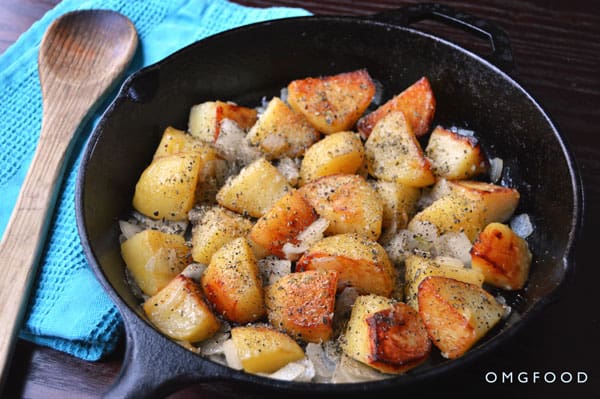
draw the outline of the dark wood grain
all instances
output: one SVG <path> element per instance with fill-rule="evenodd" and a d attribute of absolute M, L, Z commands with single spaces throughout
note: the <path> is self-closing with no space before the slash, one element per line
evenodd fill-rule
<path fill-rule="evenodd" d="M 595 2 L 586 0 L 471 1 L 447 0 L 442 3 L 492 21 L 505 30 L 511 39 L 517 78 L 542 104 L 567 138 L 579 165 L 584 183 L 586 197 L 585 228 L 577 244 L 576 273 L 562 292 L 559 300 L 551 306 L 526 329 L 518 332 L 496 357 L 484 359 L 428 386 L 407 389 L 393 396 L 430 393 L 436 389 L 453 397 L 554 398 L 569 396 L 573 398 L 600 398 L 600 318 L 597 295 L 600 273 L 595 248 L 598 235 L 595 230 L 600 224 L 600 80 L 600 13 Z M 55 351 L 20 341 L 4 397 L 51 398 L 84 397 L 98 397 L 117 375 L 123 354 L 122 346 L 109 358 L 97 363 L 89 363 Z M 363 15 L 381 12 L 415 2 L 386 0 L 358 2 L 347 0 L 245 0 L 238 3 L 260 7 L 273 5 L 303 7 L 317 14 Z M 0 52 L 57 0 L 0 0 Z M 546 384 L 540 383 L 486 384 L 483 378 L 486 371 L 540 372 L 585 371 L 590 376 L 587 384 Z M 487 43 L 475 40 L 462 32 L 434 23 L 419 23 L 415 27 L 435 33 L 476 51 L 489 51 Z M 173 396 L 180 398 L 196 397 L 221 398 L 226 396 L 210 393 L 202 387 L 192 387 Z"/>

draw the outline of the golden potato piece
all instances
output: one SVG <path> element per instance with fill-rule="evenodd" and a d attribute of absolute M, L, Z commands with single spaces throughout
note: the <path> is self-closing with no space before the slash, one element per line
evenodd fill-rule
<path fill-rule="evenodd" d="M 381 200 L 383 207 L 382 229 L 393 229 L 393 231 L 406 228 L 409 220 L 414 216 L 417 206 L 417 202 L 420 196 L 421 192 L 419 188 L 408 186 L 398 182 L 391 182 L 376 180 L 371 183 Z"/>
<path fill-rule="evenodd" d="M 167 127 L 164 132 L 160 142 L 154 154 L 154 159 L 166 156 L 184 153 L 197 153 L 203 156 L 200 158 L 205 162 L 211 160 L 218 159 L 216 150 L 208 144 L 191 135 L 172 127 Z"/>
<path fill-rule="evenodd" d="M 401 111 L 405 116 L 415 135 L 419 137 L 426 134 L 433 119 L 435 111 L 436 103 L 435 98 L 428 79 L 423 77 L 405 90 L 388 101 L 373 112 L 360 119 L 357 126 L 362 136 L 368 138 L 377 123 L 388 114 L 392 112 Z"/>
<path fill-rule="evenodd" d="M 517 235 L 506 225 L 499 223 L 491 223 L 480 233 L 471 250 L 472 268 L 481 271 L 485 277 L 486 283 L 508 290 L 517 290 L 523 288 L 528 277 L 532 256 L 526 241 Z"/>
<path fill-rule="evenodd" d="M 298 157 L 304 154 L 305 150 L 318 140 L 320 135 L 310 124 L 303 115 L 296 112 L 291 109 L 282 101 L 278 97 L 274 97 L 269 103 L 265 111 L 250 130 L 247 136 L 248 140 L 254 145 L 257 145 L 265 154 L 269 159 L 290 157 L 291 158 Z"/>
<path fill-rule="evenodd" d="M 211 261 L 202 276 L 201 283 L 204 292 L 207 298 L 221 315 L 228 320 L 242 324 L 258 320 L 265 315 L 262 282 L 255 257 L 245 238 L 237 238 L 221 247 L 212 257 Z"/>
<path fill-rule="evenodd" d="M 380 236 L 383 213 L 383 206 L 379 197 L 371 186 L 361 176 L 340 174 L 322 177 L 317 180 L 303 186 L 298 190 L 302 195 L 321 217 L 329 221 L 328 234 L 359 233 L 374 241 Z"/>
<path fill-rule="evenodd" d="M 405 293 L 406 303 L 416 309 L 418 309 L 417 293 L 420 284 L 427 276 L 439 276 L 451 278 L 464 282 L 476 285 L 480 287 L 483 285 L 484 277 L 482 272 L 474 268 L 467 268 L 457 259 L 443 257 L 427 258 L 417 255 L 409 255 L 405 261 Z"/>
<path fill-rule="evenodd" d="M 121 245 L 121 253 L 129 271 L 140 288 L 147 295 L 154 295 L 166 285 L 190 263 L 190 250 L 185 244 L 184 238 L 180 235 L 164 233 L 156 230 L 145 230 L 124 241 Z"/>
<path fill-rule="evenodd" d="M 376 90 L 374 84 L 366 70 L 364 69 L 330 76 L 315 78 L 308 78 L 292 81 L 288 86 L 288 102 L 295 111 L 303 114 L 314 127 L 321 132 L 329 134 L 351 129 L 370 104 Z"/>
<path fill-rule="evenodd" d="M 221 126 L 221 122 L 225 119 L 233 120 L 241 128 L 246 130 L 253 126 L 257 119 L 257 114 L 256 110 L 240 106 L 230 102 L 214 101 L 211 101 L 193 106 L 190 111 L 188 126 L 190 134 L 206 142 L 214 143 L 219 135 Z"/>
<path fill-rule="evenodd" d="M 418 141 L 402 112 L 392 112 L 385 115 L 374 127 L 365 144 L 365 152 L 368 169 L 370 174 L 381 180 L 398 182 L 413 187 L 423 187 L 433 184 L 435 180 L 430 163 L 425 157 Z"/>
<path fill-rule="evenodd" d="M 451 278 L 436 276 L 430 276 L 421 282 L 418 291 L 418 299 L 419 313 L 426 327 L 428 334 L 432 341 L 441 351 L 444 357 L 453 359 L 461 356 L 489 331 L 504 315 L 504 307 L 496 301 L 494 297 L 478 286 L 458 281 Z"/>
<path fill-rule="evenodd" d="M 178 221 L 186 220 L 187 214 L 192 207 L 195 201 L 199 172 L 203 164 L 202 155 L 195 153 L 183 153 L 155 159 L 144 171 L 137 182 L 133 199 L 133 207 L 141 213 L 151 218 Z"/>
<path fill-rule="evenodd" d="M 216 333 L 220 327 L 220 323 L 203 299 L 200 289 L 193 280 L 182 275 L 178 275 L 165 287 L 155 295 L 148 299 L 143 305 L 143 310 L 149 319 L 159 330 L 173 339 L 190 342 L 197 342 L 207 339 Z"/>
<path fill-rule="evenodd" d="M 359 296 L 354 304 L 342 343 L 342 349 L 349 356 L 382 372 L 398 374 L 403 373 L 425 361 L 430 353 L 431 343 L 424 325 L 416 311 L 405 304 L 384 297 L 373 295 Z"/>
<path fill-rule="evenodd" d="M 281 278 L 265 289 L 265 299 L 269 321 L 276 328 L 289 334 L 294 338 L 310 342 L 317 342 L 326 341 L 332 337 L 332 323 L 337 283 L 337 271 L 310 271 L 291 273 Z"/>
<path fill-rule="evenodd" d="M 437 126 L 432 133 L 429 139 L 425 152 L 427 156 L 431 161 L 434 174 L 439 177 L 456 180 L 461 179 L 467 179 L 486 172 L 488 168 L 488 163 L 486 158 L 480 145 L 474 137 L 465 136 Z"/>
<path fill-rule="evenodd" d="M 355 234 L 342 234 L 324 238 L 311 247 L 300 259 L 296 265 L 296 271 L 315 270 L 334 270 L 338 272 L 338 290 L 340 291 L 347 286 L 355 287 L 362 295 L 371 293 L 383 296 L 389 297 L 394 287 L 395 277 L 395 270 L 383 247 L 376 242 Z"/>
<path fill-rule="evenodd" d="M 205 264 L 209 264 L 213 254 L 225 244 L 239 237 L 245 237 L 253 226 L 251 221 L 237 214 L 227 210 L 219 206 L 214 206 L 205 210 L 198 222 L 193 228 L 192 235 L 192 256 L 195 262 Z"/>
<path fill-rule="evenodd" d="M 289 363 L 304 358 L 304 352 L 300 346 L 291 338 L 283 333 L 268 327 L 262 326 L 245 326 L 243 327 L 236 327 L 231 330 L 231 338 L 236 349 L 237 354 L 245 371 L 252 373 L 272 373 Z"/>
<path fill-rule="evenodd" d="M 281 258 L 286 258 L 285 253 L 281 250 L 286 243 L 298 244 L 296 237 L 317 219 L 317 215 L 314 209 L 302 196 L 298 191 L 293 191 L 285 195 L 279 200 L 274 205 L 267 213 L 260 218 L 252 228 L 250 236 L 253 242 L 268 250 L 271 253 Z"/>
<path fill-rule="evenodd" d="M 365 159 L 364 148 L 359 136 L 352 132 L 346 131 L 329 135 L 316 143 L 309 147 L 305 154 L 301 164 L 300 173 L 301 184 L 305 184 L 320 177 L 336 174 L 354 174 L 363 166 Z"/>
<path fill-rule="evenodd" d="M 262 216 L 273 206 L 275 202 L 292 189 L 278 169 L 262 157 L 249 165 L 242 169 L 238 175 L 228 179 L 216 196 L 217 202 L 224 207 L 241 214 L 245 214 L 258 218 Z"/>

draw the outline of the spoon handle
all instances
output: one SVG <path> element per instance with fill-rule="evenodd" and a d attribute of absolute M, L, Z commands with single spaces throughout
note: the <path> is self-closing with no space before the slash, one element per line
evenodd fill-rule
<path fill-rule="evenodd" d="M 70 112 L 64 112 L 58 106 L 44 112 L 40 137 L 35 154 L 0 245 L 0 331 L 0 383 L 6 378 L 16 338 L 24 316 L 30 291 L 47 233 L 61 180 L 76 131 L 87 110 L 77 107 L 70 107 Z M 71 139 L 66 139 L 69 132 Z M 57 135 L 51 132 L 62 132 Z"/>

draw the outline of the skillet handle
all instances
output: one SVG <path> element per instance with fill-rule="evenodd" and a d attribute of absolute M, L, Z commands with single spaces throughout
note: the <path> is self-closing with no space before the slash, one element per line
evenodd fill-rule
<path fill-rule="evenodd" d="M 488 40 L 492 49 L 492 53 L 482 57 L 509 74 L 513 74 L 515 67 L 509 38 L 507 34 L 502 30 L 489 21 L 458 11 L 450 7 L 444 5 L 433 3 L 423 3 L 407 6 L 399 9 L 386 11 L 373 15 L 372 18 L 377 21 L 399 25 L 407 27 L 412 24 L 424 20 L 434 20 L 442 23 L 460 28 L 466 32 Z"/>
<path fill-rule="evenodd" d="M 222 374 L 218 366 L 208 361 L 202 362 L 185 362 L 188 357 L 187 350 L 174 342 L 170 342 L 153 329 L 143 325 L 144 321 L 139 318 L 129 309 L 123 309 L 124 305 L 120 310 L 126 326 L 126 351 L 120 374 L 116 380 L 103 397 L 107 399 L 132 399 L 136 398 L 155 399 L 163 398 L 174 392 L 182 389 L 188 386 L 220 378 Z"/>

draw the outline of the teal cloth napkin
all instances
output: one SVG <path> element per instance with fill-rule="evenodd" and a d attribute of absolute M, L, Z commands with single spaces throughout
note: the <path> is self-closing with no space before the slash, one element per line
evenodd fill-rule
<path fill-rule="evenodd" d="M 186 45 L 215 33 L 246 24 L 277 18 L 310 15 L 306 10 L 289 8 L 249 8 L 222 0 L 88 0 L 65 0 L 48 13 L 25 33 L 0 58 L 0 236 L 4 232 L 35 149 L 39 135 L 41 119 L 41 96 L 37 70 L 37 57 L 40 40 L 49 24 L 60 15 L 71 10 L 97 8 L 116 10 L 129 17 L 136 26 L 140 41 L 138 52 L 128 74 L 163 58 Z M 117 310 L 96 280 L 84 257 L 76 227 L 74 207 L 75 180 L 83 146 L 92 128 L 93 122 L 86 128 L 70 159 L 60 192 L 24 324 L 20 336 L 27 340 L 63 351 L 87 360 L 97 360 L 114 349 L 121 333 L 122 322 Z M 99 113 L 91 119 L 98 120 Z"/>

